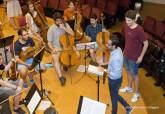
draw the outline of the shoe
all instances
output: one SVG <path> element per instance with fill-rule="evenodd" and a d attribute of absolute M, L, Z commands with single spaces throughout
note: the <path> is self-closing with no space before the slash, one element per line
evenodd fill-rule
<path fill-rule="evenodd" d="M 23 86 L 24 88 L 28 88 L 28 84 L 26 83 L 24 83 Z"/>
<path fill-rule="evenodd" d="M 126 114 L 131 114 L 133 110 L 133 108 L 131 107 L 127 107 L 126 110 Z"/>
<path fill-rule="evenodd" d="M 133 92 L 133 89 L 131 87 L 126 87 L 121 89 L 118 91 L 124 93 L 129 92 L 129 93 Z"/>
<path fill-rule="evenodd" d="M 63 69 L 66 73 L 68 71 L 68 67 L 64 66 Z"/>
<path fill-rule="evenodd" d="M 18 114 L 26 114 L 26 113 L 23 109 L 19 108 L 18 109 L 14 109 L 14 113 L 15 112 Z"/>
<path fill-rule="evenodd" d="M 62 77 L 59 78 L 60 80 L 61 85 L 64 86 L 66 82 L 66 78 L 62 76 Z"/>
<path fill-rule="evenodd" d="M 88 63 L 94 66 L 99 66 L 99 65 L 96 61 L 92 60 Z"/>
<path fill-rule="evenodd" d="M 33 84 L 34 84 L 35 81 L 32 79 L 30 79 L 30 83 Z"/>
<path fill-rule="evenodd" d="M 137 102 L 138 99 L 140 95 L 139 93 L 134 93 L 133 97 L 131 98 L 131 102 Z"/>
<path fill-rule="evenodd" d="M 45 64 L 47 68 L 50 68 L 54 66 L 50 63 L 47 63 Z"/>

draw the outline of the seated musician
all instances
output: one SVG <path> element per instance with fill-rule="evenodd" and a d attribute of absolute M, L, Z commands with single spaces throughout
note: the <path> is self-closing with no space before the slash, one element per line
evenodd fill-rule
<path fill-rule="evenodd" d="M 90 25 L 88 25 L 85 31 L 85 32 L 87 36 L 87 40 L 91 42 L 96 42 L 96 38 L 98 33 L 103 31 L 104 33 L 106 31 L 105 28 L 103 28 L 101 24 L 98 23 L 98 19 L 96 15 L 97 14 L 92 14 L 90 18 Z M 95 60 L 95 53 L 96 49 L 91 49 L 89 50 L 91 58 L 95 61 L 94 58 Z"/>
<path fill-rule="evenodd" d="M 41 32 L 39 27 L 37 25 L 35 21 L 35 17 L 36 18 L 38 14 L 36 10 L 35 9 L 34 4 L 30 1 L 27 3 L 28 7 L 28 12 L 25 16 L 28 29 L 29 36 L 35 38 L 40 38 L 41 42 L 43 42 L 43 40 L 40 33 Z M 33 37 L 36 36 L 38 37 Z"/>
<path fill-rule="evenodd" d="M 62 86 L 65 85 L 66 79 L 62 74 L 60 66 L 60 59 L 59 61 L 61 48 L 60 41 L 60 36 L 65 34 L 65 32 L 69 34 L 70 35 L 74 35 L 74 33 L 70 26 L 66 23 L 64 22 L 62 18 L 62 14 L 59 12 L 55 12 L 53 16 L 54 22 L 54 24 L 49 28 L 47 36 L 48 40 L 48 45 L 52 52 L 53 64 L 57 72 L 60 82 Z"/>
<path fill-rule="evenodd" d="M 68 6 L 68 8 L 64 10 L 64 12 L 63 16 L 64 20 L 68 22 L 68 24 L 72 27 L 70 28 L 74 29 L 74 27 L 76 16 L 76 12 L 77 14 L 81 12 L 80 11 L 78 8 L 75 8 L 73 1 L 69 1 Z"/>
<path fill-rule="evenodd" d="M 22 79 L 23 79 L 24 83 L 24 88 L 27 88 L 28 86 L 26 79 L 27 75 L 28 75 L 30 79 L 30 83 L 34 83 L 34 81 L 32 76 L 29 72 L 28 74 L 28 69 L 29 69 L 33 61 L 32 56 L 26 59 L 25 61 L 21 60 L 20 55 L 22 53 L 26 51 L 26 49 L 31 48 L 33 51 L 34 49 L 35 44 L 32 38 L 28 36 L 28 31 L 27 33 L 26 29 L 22 28 L 23 29 L 19 29 L 18 32 L 19 38 L 15 43 L 14 45 L 15 57 L 18 63 L 18 70 L 20 74 Z M 41 63 L 41 69 L 44 70 L 46 69 L 44 67 Z"/>
<path fill-rule="evenodd" d="M 17 94 L 14 98 L 14 112 L 18 113 L 19 114 L 25 114 L 25 110 L 24 112 L 23 110 L 20 106 L 19 103 L 21 99 L 21 94 L 18 94 L 21 92 L 23 84 L 23 80 L 21 79 L 13 80 L 15 81 L 11 80 L 7 81 L 2 79 L 2 77 L 0 77 L 0 102 L 3 102 L 3 100 L 6 100 L 9 96 Z M 12 62 L 8 62 L 10 63 L 5 67 L 5 65 L 3 63 L 3 58 L 1 52 L 0 55 L 0 70 L 2 70 L 2 72 L 6 72 L 9 70 L 12 64 Z M 9 112 L 1 112 L 4 113 L 11 113 Z M 1 73 L 1 74 L 2 75 L 4 73 Z M 5 111 L 7 110 L 2 110 Z"/>
<path fill-rule="evenodd" d="M 36 24 L 34 20 L 34 19 L 37 15 L 37 11 L 35 9 L 33 3 L 29 2 L 27 4 L 28 8 L 28 12 L 25 16 L 28 29 L 29 36 L 33 37 L 31 36 L 34 35 L 40 35 L 38 34 L 40 30 L 38 26 Z"/>

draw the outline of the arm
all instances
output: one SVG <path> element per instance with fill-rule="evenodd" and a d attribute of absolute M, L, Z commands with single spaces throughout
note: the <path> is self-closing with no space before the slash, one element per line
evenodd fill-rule
<path fill-rule="evenodd" d="M 147 50 L 149 43 L 148 45 L 148 40 L 145 40 L 143 43 L 144 45 L 141 53 L 136 63 L 138 64 L 141 63 L 144 56 Z"/>
<path fill-rule="evenodd" d="M 10 83 L 6 81 L 4 81 L 0 79 L 0 85 L 3 86 L 11 88 L 16 90 L 17 88 L 17 86 Z"/>
<path fill-rule="evenodd" d="M 86 39 L 90 42 L 91 40 L 89 28 L 89 27 L 88 25 L 85 31 L 86 35 Z"/>
<path fill-rule="evenodd" d="M 65 24 L 60 24 L 60 28 L 62 29 L 69 34 L 73 36 L 74 34 L 74 33 L 70 26 L 67 24 L 63 25 Z"/>

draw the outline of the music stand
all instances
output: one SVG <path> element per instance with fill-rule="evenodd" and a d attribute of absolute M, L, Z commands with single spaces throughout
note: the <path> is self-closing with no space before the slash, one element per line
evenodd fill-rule
<path fill-rule="evenodd" d="M 106 110 L 106 106 L 107 108 L 106 104 L 99 102 L 83 96 L 80 96 L 79 105 L 78 104 L 77 114 L 105 114 Z"/>
<path fill-rule="evenodd" d="M 53 106 L 54 104 L 50 98 L 49 99 L 48 94 L 47 96 L 45 92 L 47 90 L 43 89 L 43 85 L 42 74 L 41 67 L 41 63 L 45 49 L 45 46 L 41 48 L 33 57 L 33 62 L 31 68 L 33 68 L 37 65 L 39 65 L 39 72 L 40 78 L 41 90 L 41 94 L 42 100 L 44 99 L 43 96 L 44 94 L 46 97 L 46 99 L 47 97 L 52 104 Z"/>
<path fill-rule="evenodd" d="M 95 49 L 96 45 L 96 42 L 91 42 L 89 43 L 82 43 L 76 44 L 77 51 L 78 50 L 85 50 L 85 70 L 82 76 L 78 81 L 83 78 L 83 76 L 87 74 L 87 62 L 86 59 L 87 59 L 86 55 L 87 57 L 86 52 L 88 49 Z"/>
<path fill-rule="evenodd" d="M 5 47 L 12 44 L 14 39 L 14 35 L 10 35 L 12 36 L 8 36 L 4 38 L 0 38 L 0 48 L 4 48 L 5 58 L 6 64 L 8 64 L 7 55 L 7 51 L 8 51 Z"/>
<path fill-rule="evenodd" d="M 97 84 L 97 99 L 99 102 L 99 91 L 100 89 L 99 90 L 100 84 L 100 77 L 103 77 L 105 72 L 103 72 L 107 70 L 104 69 L 103 71 L 99 71 L 99 67 L 91 65 L 89 65 L 88 68 L 88 72 L 94 74 L 96 74 L 98 78 L 96 82 Z"/>
<path fill-rule="evenodd" d="M 95 49 L 96 45 L 96 42 L 92 42 L 88 43 L 84 43 L 76 44 L 77 51 L 78 50 L 85 50 L 85 76 L 87 72 L 87 67 L 86 69 L 87 66 L 86 55 L 87 57 L 86 52 L 88 49 Z"/>
<path fill-rule="evenodd" d="M 29 113 L 31 114 L 35 114 L 35 112 L 40 103 L 42 99 L 41 93 L 40 92 L 38 88 L 35 83 L 34 83 L 29 91 L 27 95 L 23 101 L 28 110 Z"/>

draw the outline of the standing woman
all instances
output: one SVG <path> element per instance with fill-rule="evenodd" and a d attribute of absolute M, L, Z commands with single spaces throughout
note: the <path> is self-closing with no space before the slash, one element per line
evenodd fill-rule
<path fill-rule="evenodd" d="M 11 25 L 13 26 L 14 30 L 17 30 L 18 28 L 14 19 L 15 18 L 13 17 L 22 16 L 22 12 L 21 7 L 18 0 L 6 0 L 7 4 L 7 14 L 10 20 Z"/>

